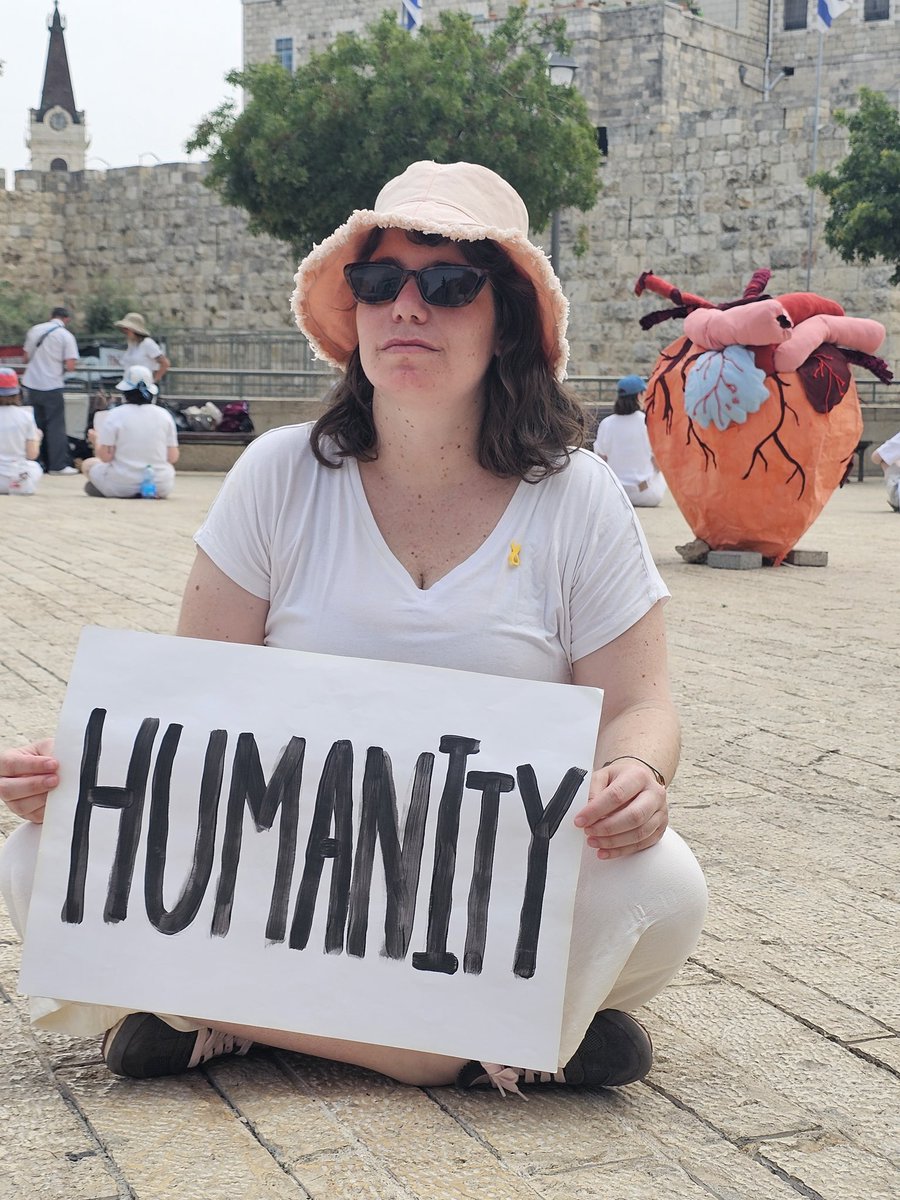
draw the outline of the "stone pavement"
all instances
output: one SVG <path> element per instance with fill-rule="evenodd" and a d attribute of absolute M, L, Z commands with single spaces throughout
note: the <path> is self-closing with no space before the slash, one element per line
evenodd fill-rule
<path fill-rule="evenodd" d="M 643 1014 L 657 1045 L 657 1062 L 646 1083 L 615 1092 L 533 1091 L 527 1104 L 495 1095 L 405 1088 L 365 1072 L 281 1053 L 218 1063 L 180 1078 L 142 1083 L 113 1079 L 102 1067 L 96 1044 L 31 1033 L 15 984 L 18 943 L 4 915 L 0 920 L 0 1199 L 258 1200 L 464 1200 L 886 1200 L 900 1196 L 898 916 L 898 596 L 900 517 L 888 510 L 880 480 L 870 480 L 838 493 L 801 545 L 830 552 L 829 567 L 722 571 L 683 564 L 673 548 L 691 536 L 671 499 L 640 517 L 674 598 L 669 607 L 672 668 L 685 723 L 683 763 L 671 791 L 675 825 L 695 849 L 709 879 L 712 906 L 702 943 L 681 976 Z M 89 500 L 77 480 L 50 478 L 33 499 L 1 499 L 0 745 L 52 731 L 80 626 L 91 623 L 170 633 L 192 552 L 191 536 L 219 483 L 216 477 L 180 475 L 176 497 L 162 504 Z"/>

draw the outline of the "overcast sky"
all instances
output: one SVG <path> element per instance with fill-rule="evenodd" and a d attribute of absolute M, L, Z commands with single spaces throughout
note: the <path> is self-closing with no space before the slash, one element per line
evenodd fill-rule
<path fill-rule="evenodd" d="M 223 82 L 227 70 L 241 66 L 241 0 L 152 0 L 144 5 L 113 0 L 60 0 L 60 11 L 66 23 L 65 37 L 76 105 L 84 111 L 89 138 L 87 168 L 96 169 L 151 163 L 187 160 L 183 145 L 201 118 L 234 92 Z M 39 106 L 49 38 L 47 20 L 54 10 L 52 0 L 0 0 L 0 60 L 4 63 L 0 84 L 0 168 L 6 169 L 8 187 L 13 171 L 29 167 L 29 153 L 25 144 L 30 109 Z"/>

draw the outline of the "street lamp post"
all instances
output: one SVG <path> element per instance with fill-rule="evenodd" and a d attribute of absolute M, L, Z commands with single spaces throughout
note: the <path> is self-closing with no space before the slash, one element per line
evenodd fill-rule
<path fill-rule="evenodd" d="M 550 82 L 553 86 L 572 86 L 578 65 L 573 57 L 554 51 L 548 56 L 547 69 Z M 552 212 L 551 223 L 551 240 L 550 255 L 551 265 L 555 274 L 559 276 L 560 222 L 560 213 L 557 209 Z"/>

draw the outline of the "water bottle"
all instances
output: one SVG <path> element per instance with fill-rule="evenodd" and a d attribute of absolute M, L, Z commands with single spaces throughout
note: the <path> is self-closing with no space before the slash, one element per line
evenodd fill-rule
<path fill-rule="evenodd" d="M 140 497 L 153 499 L 157 498 L 157 490 L 152 466 L 148 464 L 145 468 L 140 488 Z"/>

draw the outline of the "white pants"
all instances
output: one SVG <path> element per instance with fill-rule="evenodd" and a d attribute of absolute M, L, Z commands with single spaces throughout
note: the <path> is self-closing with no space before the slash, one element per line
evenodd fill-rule
<path fill-rule="evenodd" d="M 634 507 L 654 507 L 659 505 L 667 490 L 665 479 L 661 473 L 657 471 L 646 480 L 642 481 L 643 487 L 636 483 L 623 483 L 623 487 Z"/>
<path fill-rule="evenodd" d="M 652 998 L 673 978 L 697 944 L 706 911 L 707 893 L 701 870 L 688 846 L 670 829 L 656 846 L 632 856 L 603 862 L 585 845 L 577 890 L 564 1005 L 560 1063 L 561 1067 L 574 1055 L 594 1014 L 602 1008 L 635 1009 Z M 16 930 L 23 935 L 32 887 L 41 827 L 27 822 L 14 830 L 0 854 L 0 888 Z M 76 1002 L 30 998 L 32 1022 L 44 1029 L 81 1037 L 100 1035 L 132 1010 Z M 196 1029 L 196 1022 L 160 1013 L 175 1028 Z"/>
<path fill-rule="evenodd" d="M 0 495 L 10 494 L 11 488 L 21 495 L 30 495 L 34 493 L 43 473 L 42 467 L 37 461 L 27 460 L 22 460 L 14 470 L 10 468 L 0 468 Z"/>
<path fill-rule="evenodd" d="M 92 484 L 107 498 L 131 498 L 139 494 L 141 483 L 142 473 L 136 477 L 133 470 L 123 467 L 114 460 L 108 463 L 97 462 L 90 468 L 89 477 Z M 154 466 L 153 471 L 158 498 L 167 498 L 174 488 L 175 474 L 174 468 L 169 464 L 159 464 Z"/>

